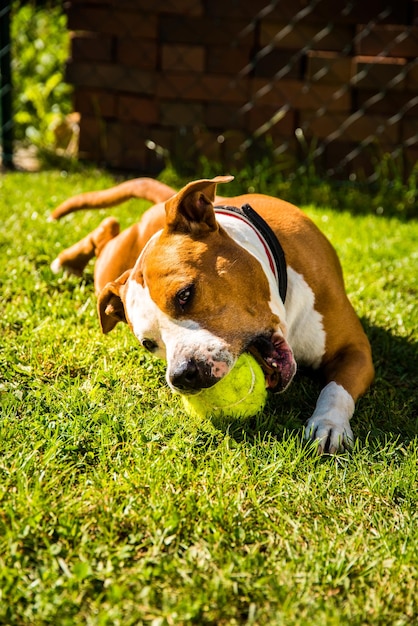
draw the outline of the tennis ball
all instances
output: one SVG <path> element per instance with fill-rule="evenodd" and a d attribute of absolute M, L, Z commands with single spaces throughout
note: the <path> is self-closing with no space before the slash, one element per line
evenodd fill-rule
<path fill-rule="evenodd" d="M 182 396 L 184 408 L 188 414 L 201 417 L 237 417 L 244 418 L 254 416 L 264 408 L 267 396 L 267 392 L 264 373 L 257 361 L 249 353 L 244 353 L 237 360 L 230 372 L 212 387 L 202 390 L 196 394 Z"/>

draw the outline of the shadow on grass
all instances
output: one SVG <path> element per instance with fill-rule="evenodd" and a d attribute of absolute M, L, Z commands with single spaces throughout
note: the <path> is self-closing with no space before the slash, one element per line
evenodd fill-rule
<path fill-rule="evenodd" d="M 373 356 L 376 372 L 375 382 L 365 397 L 360 400 L 358 418 L 353 422 L 358 434 L 363 440 L 369 433 L 369 439 L 376 439 L 380 440 L 395 437 L 407 442 L 418 435 L 418 344 L 411 338 L 398 336 L 380 327 L 372 325 L 363 319 L 362 321 L 372 346 Z"/>
<path fill-rule="evenodd" d="M 374 446 L 393 439 L 400 440 L 406 443 L 418 435 L 418 344 L 407 338 L 397 336 L 388 331 L 362 320 L 364 326 L 372 345 L 376 376 L 374 383 L 364 397 L 359 400 L 352 422 L 354 434 L 362 443 L 366 441 Z M 302 439 L 303 425 L 313 412 L 321 387 L 318 379 L 301 372 L 296 375 L 291 386 L 285 393 L 269 397 L 265 410 L 262 414 L 246 420 L 233 420 L 226 418 L 212 419 L 213 426 L 228 434 L 237 441 L 251 441 L 266 436 L 272 436 L 279 439 L 293 434 L 297 439 Z"/>

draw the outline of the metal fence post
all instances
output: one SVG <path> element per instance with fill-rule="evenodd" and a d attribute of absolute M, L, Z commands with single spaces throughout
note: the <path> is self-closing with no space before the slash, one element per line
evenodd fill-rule
<path fill-rule="evenodd" d="M 13 132 L 12 99 L 11 64 L 10 20 L 11 4 L 10 0 L 0 0 L 0 138 L 2 146 L 2 155 L 3 167 L 8 168 L 13 168 Z"/>

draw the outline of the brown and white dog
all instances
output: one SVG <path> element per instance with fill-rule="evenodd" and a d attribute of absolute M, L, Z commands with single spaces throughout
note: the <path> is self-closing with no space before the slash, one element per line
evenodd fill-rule
<path fill-rule="evenodd" d="M 89 260 L 96 256 L 94 276 L 102 332 L 109 333 L 119 321 L 126 322 L 144 348 L 167 361 L 167 383 L 176 391 L 191 393 L 213 385 L 229 371 L 242 351 L 252 351 L 265 371 L 267 387 L 274 392 L 284 390 L 292 380 L 297 364 L 318 370 L 323 374 L 324 384 L 313 413 L 306 425 L 306 436 L 318 442 L 318 451 L 332 453 L 349 446 L 353 439 L 350 421 L 358 397 L 366 391 L 374 376 L 370 344 L 345 292 L 341 267 L 333 247 L 308 217 L 292 204 L 266 195 L 252 194 L 229 198 L 216 197 L 216 184 L 230 182 L 231 176 L 191 182 L 178 193 L 162 183 L 148 178 L 132 180 L 105 191 L 82 194 L 69 199 L 52 212 L 51 220 L 81 208 L 113 206 L 133 197 L 145 198 L 155 203 L 136 224 L 120 233 L 118 221 L 110 217 L 84 239 L 62 252 L 50 267 L 56 272 L 62 268 L 80 274 Z M 230 208 L 248 205 L 267 223 L 281 245 L 287 265 L 278 268 L 267 239 L 255 223 L 239 210 L 213 208 L 226 203 Z"/>

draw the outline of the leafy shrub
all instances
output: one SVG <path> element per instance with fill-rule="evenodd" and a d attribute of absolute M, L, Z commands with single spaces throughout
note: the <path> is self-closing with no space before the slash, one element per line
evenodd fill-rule
<path fill-rule="evenodd" d="M 54 129 L 71 110 L 71 88 L 63 81 L 65 62 L 68 57 L 69 35 L 66 26 L 66 17 L 61 7 L 47 3 L 40 9 L 29 3 L 25 4 L 15 1 L 13 5 L 11 30 L 12 42 L 12 74 L 13 78 L 15 138 L 22 141 L 26 140 L 41 149 L 53 149 L 55 140 Z"/>

